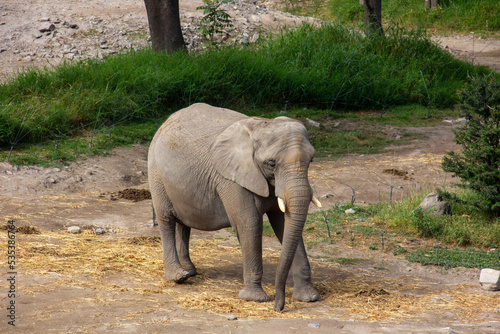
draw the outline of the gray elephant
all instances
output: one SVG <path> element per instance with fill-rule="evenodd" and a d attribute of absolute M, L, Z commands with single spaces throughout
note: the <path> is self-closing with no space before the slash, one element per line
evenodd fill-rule
<path fill-rule="evenodd" d="M 316 301 L 320 296 L 311 283 L 311 272 L 303 242 L 302 233 L 310 202 L 321 205 L 313 195 L 308 179 L 308 168 L 315 152 L 308 139 L 307 129 L 299 122 L 285 117 L 270 119 L 250 117 L 228 109 L 218 108 L 205 104 L 195 104 L 171 115 L 159 129 L 151 142 L 148 155 L 149 182 L 155 214 L 159 226 L 163 249 L 163 256 L 166 279 L 180 283 L 197 272 L 189 256 L 189 240 L 191 228 L 209 231 L 232 227 L 240 243 L 243 257 L 244 288 L 239 293 L 240 299 L 262 302 L 270 300 L 262 288 L 261 281 L 263 273 L 262 256 L 263 215 L 267 214 L 271 225 L 282 246 L 276 277 L 275 310 L 282 311 L 285 301 L 285 285 L 288 273 L 292 269 L 294 288 L 293 298 L 302 301 Z"/>

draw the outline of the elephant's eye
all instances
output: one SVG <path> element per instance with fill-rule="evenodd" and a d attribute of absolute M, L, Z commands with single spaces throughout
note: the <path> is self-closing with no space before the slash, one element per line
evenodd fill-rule
<path fill-rule="evenodd" d="M 267 160 L 267 165 L 274 168 L 276 164 L 274 160 L 270 159 L 271 160 Z"/>

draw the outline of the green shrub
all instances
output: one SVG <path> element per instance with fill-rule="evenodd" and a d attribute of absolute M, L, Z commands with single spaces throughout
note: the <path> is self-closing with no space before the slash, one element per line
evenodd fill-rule
<path fill-rule="evenodd" d="M 342 109 L 357 110 L 366 108 L 383 110 L 400 105 L 411 104 L 439 107 L 453 106 L 456 101 L 456 89 L 462 87 L 467 72 L 487 71 L 457 60 L 431 42 L 422 31 L 408 31 L 397 27 L 385 29 L 389 34 L 386 39 L 375 36 L 365 37 L 359 33 L 337 25 L 327 25 L 317 28 L 308 24 L 288 32 L 271 37 L 268 41 L 244 47 L 227 47 L 200 52 L 167 54 L 143 50 L 111 56 L 101 61 L 93 60 L 64 64 L 53 69 L 28 70 L 0 85 L 0 121 L 0 147 L 9 147 L 13 143 L 35 143 L 64 136 L 71 136 L 80 132 L 122 122 L 141 122 L 163 118 L 173 111 L 196 102 L 205 102 L 213 105 L 245 111 L 255 107 L 270 110 L 281 108 L 286 104 L 323 109 Z"/>
<path fill-rule="evenodd" d="M 226 10 L 220 8 L 220 6 L 230 2 L 232 0 L 203 0 L 204 5 L 196 8 L 198 10 L 203 10 L 205 15 L 201 20 L 201 25 L 199 30 L 204 38 L 208 40 L 210 44 L 215 45 L 215 35 L 223 32 L 225 28 L 229 28 L 232 27 L 232 20 L 230 16 Z"/>
<path fill-rule="evenodd" d="M 418 232 L 420 236 L 427 238 L 439 238 L 444 230 L 444 225 L 442 220 L 426 212 L 419 207 L 417 207 L 413 212 L 413 214 L 410 219 L 412 223 Z"/>
<path fill-rule="evenodd" d="M 469 81 L 459 93 L 460 107 L 467 121 L 464 126 L 455 131 L 455 141 L 462 146 L 462 153 L 450 152 L 444 157 L 442 166 L 445 171 L 454 173 L 454 175 L 460 177 L 464 187 L 471 189 L 477 193 L 477 197 L 473 204 L 481 209 L 496 215 L 500 214 L 500 82 L 492 75 L 482 75 L 477 76 L 470 76 Z"/>

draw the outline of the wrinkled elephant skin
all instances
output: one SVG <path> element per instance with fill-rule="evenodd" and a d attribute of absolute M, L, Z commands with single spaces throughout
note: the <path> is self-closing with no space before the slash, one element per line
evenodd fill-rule
<path fill-rule="evenodd" d="M 205 104 L 195 104 L 171 115 L 159 129 L 151 142 L 148 157 L 149 183 L 156 217 L 159 226 L 163 249 L 165 276 L 167 280 L 181 282 L 196 274 L 196 270 L 189 256 L 189 239 L 191 228 L 202 230 L 215 230 L 231 226 L 237 235 L 242 250 L 244 286 L 239 295 L 240 299 L 263 302 L 270 300 L 261 287 L 262 274 L 262 247 L 263 215 L 267 214 L 275 234 L 283 245 L 276 274 L 276 289 L 275 310 L 280 311 L 284 308 L 286 278 L 291 268 L 294 284 L 293 298 L 303 301 L 316 301 L 320 297 L 311 282 L 311 272 L 302 237 L 302 231 L 313 194 L 308 179 L 308 167 L 316 151 L 309 142 L 306 129 L 300 122 L 284 117 L 273 119 L 249 117 L 231 110 L 213 107 Z"/>

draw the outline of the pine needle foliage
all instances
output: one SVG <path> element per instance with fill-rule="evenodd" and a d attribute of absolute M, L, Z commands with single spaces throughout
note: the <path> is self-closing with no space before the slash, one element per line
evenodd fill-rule
<path fill-rule="evenodd" d="M 479 75 L 477 76 L 469 76 L 469 80 L 459 94 L 460 107 L 467 121 L 464 126 L 455 131 L 455 141 L 462 146 L 462 153 L 450 152 L 444 157 L 442 166 L 445 171 L 453 173 L 460 178 L 464 187 L 471 189 L 479 195 L 472 204 L 485 211 L 500 216 L 500 81 L 492 75 Z"/>

